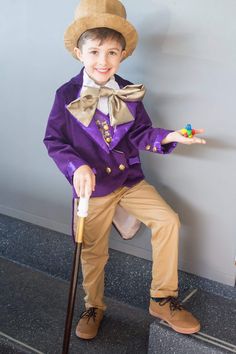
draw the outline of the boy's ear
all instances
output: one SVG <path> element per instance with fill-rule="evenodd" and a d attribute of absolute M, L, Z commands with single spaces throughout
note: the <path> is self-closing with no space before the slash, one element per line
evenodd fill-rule
<path fill-rule="evenodd" d="M 74 52 L 79 60 L 82 62 L 82 54 L 81 50 L 77 47 L 75 47 L 74 50 Z"/>
<path fill-rule="evenodd" d="M 126 50 L 122 50 L 121 57 L 121 59 L 122 61 L 125 57 L 127 53 Z"/>

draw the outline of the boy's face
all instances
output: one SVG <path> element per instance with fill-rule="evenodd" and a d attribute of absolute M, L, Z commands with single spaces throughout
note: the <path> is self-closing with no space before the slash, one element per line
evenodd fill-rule
<path fill-rule="evenodd" d="M 124 57 L 126 52 L 122 48 L 120 44 L 116 40 L 110 39 L 104 40 L 102 44 L 100 44 L 100 40 L 87 39 L 83 45 L 82 49 L 76 48 L 74 50 L 78 58 L 84 65 L 85 69 L 87 73 L 97 84 L 101 85 L 105 85 L 114 74 L 118 71 L 119 65 L 121 61 Z"/>

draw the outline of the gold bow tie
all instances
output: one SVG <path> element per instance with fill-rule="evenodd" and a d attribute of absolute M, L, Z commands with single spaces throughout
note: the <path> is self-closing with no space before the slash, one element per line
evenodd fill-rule
<path fill-rule="evenodd" d="M 97 88 L 93 87 L 88 87 L 82 94 L 79 98 L 73 101 L 66 106 L 70 113 L 78 119 L 81 123 L 87 127 L 90 123 L 95 113 L 99 99 L 100 97 L 107 96 L 108 98 L 108 109 L 110 117 L 111 126 L 113 126 L 129 122 L 135 119 L 134 118 L 126 105 L 125 101 L 129 101 L 133 102 L 142 100 L 145 94 L 145 87 L 141 84 L 139 85 L 128 85 L 121 89 L 116 90 L 106 87 Z"/>

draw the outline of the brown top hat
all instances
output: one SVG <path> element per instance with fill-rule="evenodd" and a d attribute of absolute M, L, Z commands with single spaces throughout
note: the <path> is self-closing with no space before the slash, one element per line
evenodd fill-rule
<path fill-rule="evenodd" d="M 64 36 L 64 40 L 65 46 L 70 53 L 77 59 L 77 57 L 74 52 L 74 48 L 77 46 L 77 42 L 80 36 L 86 31 L 90 29 L 101 27 L 105 27 L 113 29 L 119 32 L 124 36 L 126 43 L 126 54 L 125 58 L 132 54 L 137 44 L 138 38 L 137 32 L 131 23 L 126 20 L 126 12 L 125 8 L 122 3 L 118 0 L 81 0 L 75 11 L 75 20 L 67 29 Z"/>

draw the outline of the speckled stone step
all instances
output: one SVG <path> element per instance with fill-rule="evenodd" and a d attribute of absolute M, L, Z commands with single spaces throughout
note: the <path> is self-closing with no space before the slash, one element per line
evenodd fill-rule
<path fill-rule="evenodd" d="M 192 311 L 197 318 L 201 321 L 201 330 L 199 333 L 191 335 L 185 335 L 177 334 L 162 321 L 156 321 L 150 325 L 149 349 L 148 354 L 164 354 L 168 353 L 181 354 L 201 354 L 236 353 L 236 301 L 227 299 L 217 295 L 211 294 L 205 291 L 195 289 L 190 296 L 184 303 L 185 308 Z"/>
<path fill-rule="evenodd" d="M 210 343 L 199 340 L 191 336 L 176 334 L 172 330 L 168 328 L 164 328 L 160 325 L 154 322 L 150 327 L 150 332 L 149 347 L 148 354 L 210 354 L 227 354 L 231 353 L 231 352 L 220 347 L 214 345 Z"/>
<path fill-rule="evenodd" d="M 0 353 L 3 354 L 36 354 L 36 352 L 28 347 L 25 347 L 25 346 L 10 339 L 2 335 L 0 335 Z"/>
<path fill-rule="evenodd" d="M 73 243 L 70 236 L 35 225 L 15 218 L 0 214 L 0 256 L 18 262 L 22 264 L 47 273 L 60 279 L 69 280 L 73 255 Z M 105 295 L 128 304 L 144 309 L 148 309 L 149 301 L 149 288 L 151 281 L 151 274 L 152 262 L 144 259 L 110 249 L 109 251 L 110 257 L 106 267 L 105 282 Z M 179 271 L 179 279 L 180 297 L 183 298 L 189 289 L 196 288 L 202 289 L 214 294 L 221 295 L 230 299 L 236 299 L 236 288 L 225 285 L 202 278 L 194 275 Z M 81 283 L 81 275 L 79 280 Z"/>
<path fill-rule="evenodd" d="M 0 302 L 1 306 L 0 315 L 0 354 L 23 353 L 29 353 L 57 354 L 61 353 L 67 304 L 68 292 L 69 283 L 32 269 L 15 263 L 5 259 L 0 258 Z M 153 320 L 147 311 L 130 306 L 108 298 L 106 300 L 108 307 L 98 335 L 95 339 L 88 341 L 78 339 L 74 334 L 75 326 L 80 314 L 83 310 L 83 292 L 79 288 L 76 304 L 71 341 L 70 354 L 76 354 L 80 353 L 87 354 L 110 354 L 147 353 L 148 348 L 149 328 L 150 324 Z"/>
<path fill-rule="evenodd" d="M 235 321 L 236 288 L 231 287 L 179 271 L 180 298 L 183 299 L 194 290 L 195 294 L 188 299 L 185 304 L 201 320 L 203 336 L 207 336 L 208 343 L 199 337 L 185 336 L 176 333 L 152 318 L 148 315 L 149 293 L 149 286 L 151 279 L 151 262 L 137 257 L 110 249 L 110 257 L 106 270 L 106 281 L 105 294 L 108 298 L 108 307 L 101 331 L 98 337 L 89 344 L 79 340 L 72 333 L 72 341 L 71 354 L 76 353 L 116 354 L 123 353 L 131 354 L 135 353 L 144 354 L 149 350 L 149 354 L 178 354 L 225 353 L 224 347 L 216 346 L 209 342 L 209 337 L 219 337 L 221 341 L 235 345 L 236 332 Z M 38 353 L 59 354 L 61 348 L 66 307 L 68 282 L 70 276 L 73 253 L 73 244 L 69 236 L 0 214 L 0 254 L 2 266 L 0 284 L 1 317 L 0 324 L 0 350 L 0 354 L 27 353 Z M 80 300 L 76 310 L 77 316 L 82 309 Z M 149 326 L 151 322 L 149 349 L 147 344 Z M 225 352 L 236 352 L 233 346 Z M 82 292 L 80 288 L 78 297 L 82 300 Z M 135 332 L 132 326 L 137 327 Z"/>

